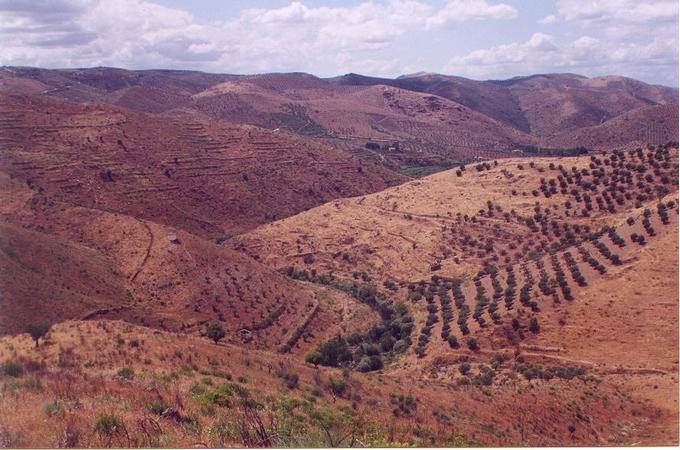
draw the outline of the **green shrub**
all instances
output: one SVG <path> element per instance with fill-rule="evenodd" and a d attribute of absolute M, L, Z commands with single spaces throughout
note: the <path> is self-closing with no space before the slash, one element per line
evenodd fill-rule
<path fill-rule="evenodd" d="M 382 360 L 378 354 L 370 356 L 363 356 L 357 365 L 356 370 L 361 372 L 365 372 L 382 369 L 383 365 Z"/>
<path fill-rule="evenodd" d="M 40 391 L 42 390 L 42 385 L 40 381 L 34 377 L 30 376 L 24 380 L 23 386 L 29 389 Z"/>
<path fill-rule="evenodd" d="M 113 437 L 127 432 L 123 420 L 118 416 L 114 414 L 101 413 L 95 420 L 94 425 L 94 430 L 101 440 L 106 440 L 106 445 L 109 446 Z"/>
<path fill-rule="evenodd" d="M 422 299 L 422 295 L 418 292 L 414 291 L 410 291 L 408 295 L 408 299 L 413 302 L 416 302 Z"/>
<path fill-rule="evenodd" d="M 117 375 L 123 378 L 128 379 L 132 379 L 134 376 L 134 370 L 130 367 L 125 367 L 121 368 L 117 373 Z"/>
<path fill-rule="evenodd" d="M 380 346 L 382 351 L 387 352 L 392 350 L 396 342 L 396 339 L 390 334 L 385 334 L 381 337 L 380 342 Z"/>
<path fill-rule="evenodd" d="M 220 340 L 226 336 L 226 332 L 220 323 L 216 321 L 213 321 L 206 326 L 205 335 L 211 339 L 217 344 L 219 340 Z"/>
<path fill-rule="evenodd" d="M 18 377 L 23 373 L 23 369 L 21 365 L 17 363 L 9 361 L 2 364 L 1 369 L 3 374 L 7 376 Z"/>
<path fill-rule="evenodd" d="M 227 380 L 231 380 L 233 378 L 232 377 L 231 373 L 217 369 L 213 369 L 211 373 L 214 376 L 227 379 Z"/>
<path fill-rule="evenodd" d="M 316 386 L 315 386 L 312 390 L 311 392 L 313 396 L 318 397 L 322 397 L 323 395 L 323 391 L 320 387 Z"/>
<path fill-rule="evenodd" d="M 209 433 L 212 439 L 214 447 L 220 447 L 225 448 L 230 441 L 237 439 L 237 432 L 234 428 L 234 425 L 230 422 L 223 420 L 219 420 L 212 425 Z"/>
<path fill-rule="evenodd" d="M 337 377 L 329 376 L 328 383 L 328 388 L 333 395 L 337 396 L 341 396 L 345 393 L 347 386 L 347 380 L 343 377 Z"/>
<path fill-rule="evenodd" d="M 495 372 L 491 371 L 487 371 L 483 373 L 476 375 L 472 380 L 472 385 L 483 386 L 488 386 L 492 384 L 495 376 Z"/>
<path fill-rule="evenodd" d="M 198 416 L 194 414 L 189 414 L 183 417 L 183 423 L 182 423 L 184 430 L 188 433 L 196 434 L 200 433 L 202 427 Z"/>
<path fill-rule="evenodd" d="M 49 402 L 44 405 L 43 409 L 44 413 L 48 416 L 52 416 L 64 414 L 64 410 L 60 402 L 56 401 Z"/>
<path fill-rule="evenodd" d="M 162 399 L 158 398 L 153 400 L 148 404 L 148 408 L 150 412 L 157 415 L 161 415 L 166 409 L 170 408 L 170 405 L 166 404 Z"/>
<path fill-rule="evenodd" d="M 281 371 L 277 371 L 277 376 L 284 379 L 285 384 L 288 389 L 293 389 L 297 388 L 299 380 L 299 376 L 297 374 L 288 372 Z"/>
<path fill-rule="evenodd" d="M 540 326 L 536 317 L 532 317 L 530 320 L 529 325 L 529 330 L 534 333 L 539 333 L 540 329 Z"/>
<path fill-rule="evenodd" d="M 501 365 L 501 364 L 509 359 L 509 356 L 505 353 L 495 353 L 490 360 L 490 363 L 494 369 L 498 369 Z"/>
<path fill-rule="evenodd" d="M 397 417 L 409 417 L 414 416 L 417 409 L 417 401 L 410 393 L 405 396 L 402 394 L 398 395 L 390 394 L 390 403 L 395 406 L 392 412 Z"/>
<path fill-rule="evenodd" d="M 393 351 L 396 353 L 402 353 L 407 349 L 409 345 L 407 341 L 403 339 L 399 339 L 401 340 L 396 341 L 393 347 Z"/>
<path fill-rule="evenodd" d="M 193 377 L 194 375 L 193 370 L 190 366 L 186 364 L 182 364 L 180 367 L 179 372 L 181 375 L 189 377 Z"/>

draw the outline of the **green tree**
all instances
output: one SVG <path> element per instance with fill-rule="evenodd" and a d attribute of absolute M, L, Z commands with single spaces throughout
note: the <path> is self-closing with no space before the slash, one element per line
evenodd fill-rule
<path fill-rule="evenodd" d="M 26 330 L 31 336 L 35 340 L 36 348 L 39 346 L 39 339 L 46 335 L 52 325 L 46 321 L 42 321 L 29 325 Z"/>
<path fill-rule="evenodd" d="M 332 366 L 336 367 L 341 364 L 352 359 L 352 356 L 347 346 L 345 339 L 341 335 L 336 335 L 335 337 L 319 345 L 316 350 L 320 354 L 319 364 L 327 366 Z"/>
<path fill-rule="evenodd" d="M 342 396 L 346 390 L 347 386 L 347 380 L 343 377 L 337 377 L 329 376 L 328 383 L 328 388 L 334 398 L 337 396 Z"/>
<path fill-rule="evenodd" d="M 216 321 L 212 321 L 212 322 L 208 324 L 206 328 L 205 335 L 213 340 L 217 344 L 219 340 L 223 339 L 227 335 L 224 329 L 220 323 Z"/>

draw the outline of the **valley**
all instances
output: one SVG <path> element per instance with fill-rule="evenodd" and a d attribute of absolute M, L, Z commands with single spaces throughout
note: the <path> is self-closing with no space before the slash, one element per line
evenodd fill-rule
<path fill-rule="evenodd" d="M 185 71 L 132 71 L 108 68 L 56 70 L 4 67 L 0 69 L 0 410 L 0 447 L 209 447 L 678 445 L 678 91 L 625 78 L 551 74 L 485 81 L 429 74 L 385 80 L 353 74 L 328 79 L 300 73 L 238 76 Z"/>

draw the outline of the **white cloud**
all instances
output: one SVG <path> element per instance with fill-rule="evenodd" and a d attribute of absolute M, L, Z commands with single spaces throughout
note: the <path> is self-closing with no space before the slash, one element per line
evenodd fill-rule
<path fill-rule="evenodd" d="M 545 33 L 536 32 L 526 42 L 505 44 L 485 49 L 474 50 L 465 56 L 452 58 L 444 70 L 449 73 L 459 73 L 477 77 L 489 75 L 498 71 L 507 72 L 510 67 L 516 70 L 523 66 L 522 72 L 534 70 L 548 60 L 555 59 L 559 49 L 554 44 L 554 37 Z"/>
<path fill-rule="evenodd" d="M 416 0 L 392 0 L 380 3 L 369 1 L 346 7 L 309 7 L 298 1 L 277 9 L 245 9 L 235 18 L 224 21 L 200 21 L 187 12 L 162 6 L 143 0 L 96 1 L 62 0 L 55 2 L 25 1 L 0 2 L 0 39 L 3 43 L 0 53 L 0 64 L 29 65 L 52 67 L 108 65 L 131 67 L 173 67 L 236 72 L 305 70 L 318 73 L 321 66 L 335 74 L 351 60 L 357 62 L 359 53 L 385 48 L 401 36 L 415 29 L 422 29 L 433 8 Z M 367 64 L 373 67 L 391 67 L 395 61 L 366 57 Z"/>
<path fill-rule="evenodd" d="M 428 28 L 436 28 L 445 26 L 452 23 L 475 19 L 511 19 L 517 17 L 518 11 L 513 7 L 504 3 L 492 5 L 485 0 L 449 0 L 445 6 L 440 11 L 428 18 L 427 23 Z"/>
<path fill-rule="evenodd" d="M 549 15 L 542 18 L 537 21 L 540 24 L 551 24 L 556 22 L 556 16 L 554 15 Z"/>
<path fill-rule="evenodd" d="M 478 78 L 494 77 L 498 78 L 539 73 L 562 72 L 574 72 L 590 76 L 624 74 L 632 77 L 644 79 L 659 75 L 659 71 L 666 69 L 664 82 L 669 85 L 677 85 L 677 41 L 672 38 L 656 37 L 649 42 L 630 42 L 622 43 L 585 35 L 571 41 L 562 42 L 554 36 L 537 32 L 524 42 L 506 44 L 473 51 L 463 56 L 451 58 L 443 71 Z"/>
<path fill-rule="evenodd" d="M 677 21 L 678 15 L 678 0 L 653 0 L 649 1 L 633 0 L 599 0 L 595 2 L 585 2 L 581 0 L 557 0 L 557 11 L 568 21 L 576 21 L 585 24 L 600 24 L 610 22 L 625 22 L 641 24 L 659 21 Z"/>
<path fill-rule="evenodd" d="M 624 41 L 632 39 L 639 40 L 642 35 L 650 33 L 666 35 L 677 35 L 678 17 L 678 0 L 653 0 L 649 1 L 633 0 L 599 0 L 595 2 L 585 2 L 577 0 L 557 0 L 557 9 L 559 14 L 566 22 L 613 39 Z"/>

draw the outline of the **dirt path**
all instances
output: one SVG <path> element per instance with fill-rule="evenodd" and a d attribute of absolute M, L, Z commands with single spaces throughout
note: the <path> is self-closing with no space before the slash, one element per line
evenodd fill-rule
<path fill-rule="evenodd" d="M 150 253 L 153 243 L 153 234 L 150 228 L 146 223 L 141 220 L 137 219 L 140 224 L 145 228 L 149 236 L 149 240 L 147 248 L 144 256 L 142 260 L 135 271 L 130 277 L 130 281 L 134 281 L 143 268 L 150 255 Z"/>

